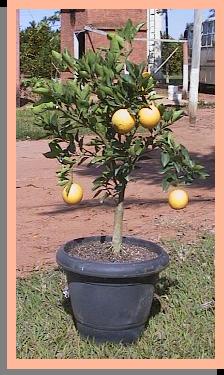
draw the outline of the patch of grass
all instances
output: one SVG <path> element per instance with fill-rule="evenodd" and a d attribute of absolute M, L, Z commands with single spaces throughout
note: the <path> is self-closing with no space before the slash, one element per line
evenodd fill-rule
<path fill-rule="evenodd" d="M 34 124 L 35 120 L 35 116 L 32 111 L 31 107 L 25 107 L 27 108 L 23 108 L 17 109 L 16 114 L 16 139 L 19 140 L 28 140 L 26 139 L 35 140 L 41 139 L 45 138 L 48 139 L 52 136 L 47 135 L 46 131 L 45 131 L 39 126 Z M 91 132 L 87 129 L 81 129 L 79 134 L 91 134 Z"/>
<path fill-rule="evenodd" d="M 19 140 L 23 140 L 28 139 L 37 140 L 42 138 L 45 137 L 46 133 L 42 128 L 34 124 L 34 115 L 31 109 L 31 108 L 28 107 L 26 108 L 17 109 L 16 114 L 16 139 Z"/>
<path fill-rule="evenodd" d="M 205 234 L 195 245 L 185 245 L 174 242 L 164 242 L 171 258 L 170 266 L 161 274 L 161 278 L 157 286 L 156 293 L 152 308 L 153 313 L 150 318 L 148 325 L 142 337 L 135 344 L 127 345 L 106 343 L 98 345 L 86 339 L 82 339 L 76 331 L 70 311 L 71 311 L 69 302 L 63 303 L 62 290 L 65 284 L 65 276 L 60 270 L 33 273 L 28 279 L 17 279 L 17 358 L 61 358 L 65 359 L 72 358 L 138 358 L 142 359 L 151 358 L 214 358 L 214 236 Z"/>

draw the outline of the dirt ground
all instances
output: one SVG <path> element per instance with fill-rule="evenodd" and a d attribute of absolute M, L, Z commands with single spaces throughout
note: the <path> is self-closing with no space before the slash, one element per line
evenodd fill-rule
<path fill-rule="evenodd" d="M 55 266 L 55 252 L 62 243 L 77 237 L 104 234 L 112 235 L 113 219 L 113 204 L 110 200 L 103 204 L 96 198 L 92 199 L 91 182 L 97 174 L 98 170 L 84 166 L 79 167 L 76 172 L 76 179 L 84 187 L 84 199 L 78 206 L 70 207 L 63 203 L 61 196 L 61 188 L 57 185 L 56 172 L 58 166 L 55 160 L 46 159 L 41 153 L 48 151 L 48 141 L 17 141 L 17 276 L 24 276 L 32 270 L 37 270 L 43 267 Z M 199 234 L 207 231 L 214 232 L 214 108 L 204 108 L 198 110 L 198 119 L 195 126 L 190 126 L 187 115 L 172 126 L 178 140 L 190 149 L 191 155 L 205 166 L 210 176 L 206 181 L 199 181 L 187 188 L 190 196 L 190 203 L 185 209 L 178 211 L 171 209 L 167 203 L 167 193 L 162 192 L 161 183 L 161 177 L 158 173 L 160 166 L 158 154 L 156 152 L 150 161 L 141 162 L 141 168 L 135 172 L 133 181 L 127 186 L 124 220 L 124 234 L 151 240 L 158 242 L 164 239 L 174 239 L 188 243 L 195 241 Z"/>

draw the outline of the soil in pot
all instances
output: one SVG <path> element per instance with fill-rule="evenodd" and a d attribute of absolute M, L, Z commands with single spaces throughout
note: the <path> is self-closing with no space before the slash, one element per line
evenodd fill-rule
<path fill-rule="evenodd" d="M 132 262 L 148 260 L 155 259 L 158 255 L 154 252 L 144 247 L 139 246 L 135 244 L 122 244 L 121 252 L 116 254 L 112 252 L 112 243 L 108 242 L 101 243 L 101 242 L 92 241 L 87 244 L 85 243 L 81 243 L 73 247 L 66 249 L 69 255 L 77 257 L 82 259 L 100 262 L 108 262 L 115 263 Z"/>

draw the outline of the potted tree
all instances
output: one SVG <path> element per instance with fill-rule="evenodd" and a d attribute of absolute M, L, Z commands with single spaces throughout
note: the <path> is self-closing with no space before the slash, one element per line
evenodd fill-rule
<path fill-rule="evenodd" d="M 137 339 L 143 331 L 150 313 L 155 284 L 161 271 L 168 265 L 169 257 L 165 250 L 156 243 L 132 237 L 122 236 L 122 227 L 124 207 L 125 191 L 131 175 L 140 160 L 149 158 L 150 152 L 160 148 L 163 179 L 163 189 L 167 190 L 169 186 L 190 183 L 196 178 L 206 177 L 203 167 L 192 161 L 186 148 L 175 141 L 170 126 L 184 114 L 182 110 L 166 110 L 164 106 L 156 104 L 157 95 L 154 90 L 154 80 L 150 73 L 146 71 L 146 63 L 135 64 L 129 60 L 133 39 L 143 24 L 134 26 L 129 19 L 124 28 L 108 34 L 109 47 L 100 49 L 95 52 L 89 51 L 80 59 L 72 58 L 66 50 L 62 53 L 51 52 L 59 70 L 70 69 L 74 78 L 64 82 L 54 81 L 39 85 L 33 90 L 42 96 L 40 100 L 32 109 L 36 115 L 38 125 L 42 126 L 51 137 L 49 143 L 50 151 L 44 154 L 48 158 L 56 158 L 61 166 L 57 173 L 59 183 L 63 188 L 62 194 L 64 201 L 70 204 L 76 204 L 82 200 L 83 190 L 75 175 L 75 167 L 85 162 L 99 168 L 99 174 L 93 182 L 94 197 L 100 197 L 102 202 L 106 199 L 113 199 L 115 204 L 114 225 L 112 236 L 99 236 L 84 238 L 77 238 L 68 242 L 57 251 L 57 262 L 66 271 L 70 297 L 76 325 L 81 335 L 92 337 L 99 341 L 131 342 Z M 186 193 L 181 190 L 179 194 L 184 193 L 185 197 L 172 196 L 173 207 L 181 208 L 187 204 Z"/>

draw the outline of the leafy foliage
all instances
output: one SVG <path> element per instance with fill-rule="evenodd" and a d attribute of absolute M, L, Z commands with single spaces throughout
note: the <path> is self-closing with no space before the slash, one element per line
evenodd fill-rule
<path fill-rule="evenodd" d="M 170 75 L 182 73 L 183 59 L 183 52 L 182 43 L 172 42 L 165 42 L 163 43 L 162 44 L 162 48 L 161 52 L 162 56 L 162 61 L 165 61 L 172 52 L 173 51 L 178 47 L 178 49 L 170 59 L 164 66 L 162 69 L 165 74 L 166 70 L 166 66 L 168 65 L 168 70 Z M 162 35 L 162 38 L 165 38 L 165 35 Z M 169 40 L 173 38 L 169 36 Z"/>
<path fill-rule="evenodd" d="M 30 23 L 30 26 L 20 32 L 20 63 L 21 73 L 26 77 L 37 77 L 50 78 L 54 77 L 57 73 L 56 68 L 52 65 L 52 61 L 50 57 L 52 49 L 58 51 L 60 50 L 59 30 L 52 30 L 49 20 L 45 19 L 38 23 L 34 21 Z"/>
<path fill-rule="evenodd" d="M 67 184 L 76 165 L 79 165 L 86 161 L 91 165 L 101 168 L 100 176 L 93 181 L 93 188 L 96 196 L 100 195 L 104 199 L 109 196 L 116 198 L 123 194 L 131 174 L 141 159 L 146 158 L 149 152 L 157 148 L 161 149 L 161 160 L 162 168 L 161 172 L 164 176 L 163 187 L 166 191 L 170 185 L 176 185 L 180 183 L 190 183 L 197 177 L 206 178 L 203 167 L 192 161 L 185 147 L 175 142 L 170 126 L 183 115 L 183 111 L 177 110 L 166 110 L 162 104 L 158 106 L 161 116 L 161 121 L 155 128 L 142 133 L 138 133 L 138 111 L 156 100 L 153 76 L 145 77 L 142 74 L 146 68 L 144 64 L 136 64 L 128 60 L 131 48 L 132 41 L 142 24 L 134 26 L 129 19 L 124 28 L 115 33 L 108 33 L 109 47 L 94 52 L 90 50 L 80 59 L 76 59 L 70 56 L 66 50 L 62 53 L 52 52 L 55 63 L 61 70 L 68 69 L 73 73 L 74 79 L 66 82 L 52 81 L 46 81 L 33 90 L 41 96 L 40 101 L 32 108 L 37 117 L 37 122 L 53 139 L 49 142 L 50 151 L 44 154 L 49 158 L 56 158 L 61 165 L 61 169 L 57 173 L 60 185 Z M 114 112 L 121 108 L 125 108 L 136 118 L 136 126 L 126 135 L 117 134 L 111 122 Z M 83 136 L 81 130 L 89 129 L 94 136 L 90 139 Z M 123 73 L 125 65 L 128 74 Z"/>

